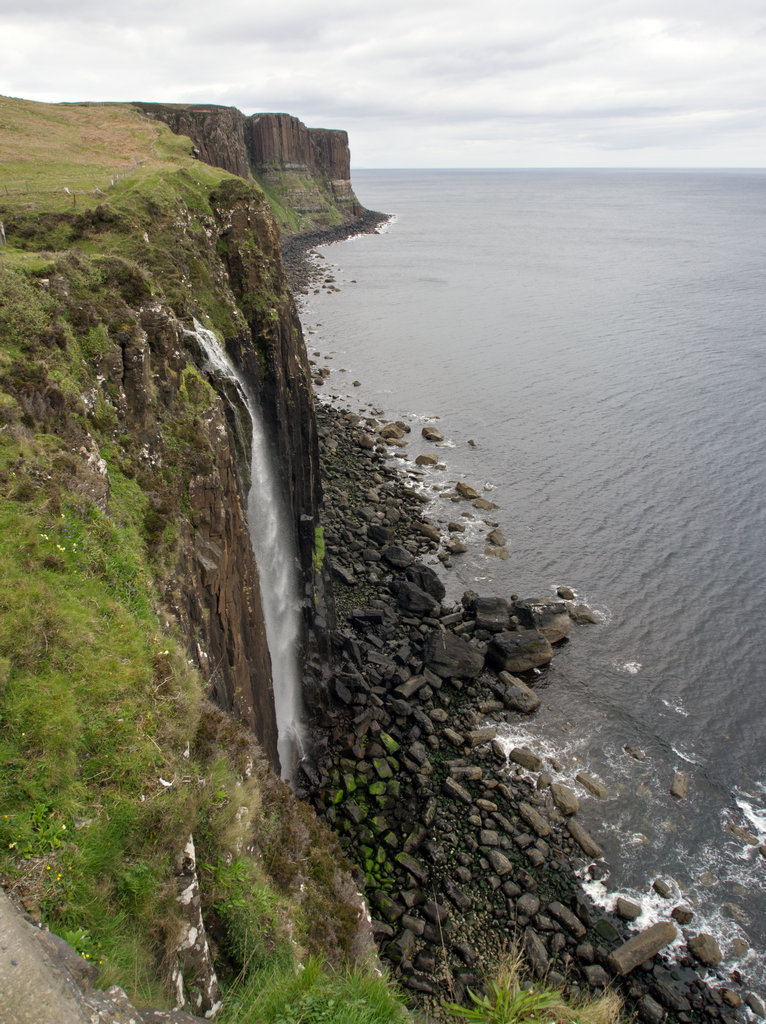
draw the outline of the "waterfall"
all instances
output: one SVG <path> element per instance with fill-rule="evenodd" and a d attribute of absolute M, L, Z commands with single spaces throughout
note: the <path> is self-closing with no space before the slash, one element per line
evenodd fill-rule
<path fill-rule="evenodd" d="M 245 380 L 232 363 L 215 334 L 195 321 L 193 335 L 204 351 L 215 373 L 234 383 L 249 414 L 252 426 L 251 482 L 247 500 L 247 519 L 253 549 L 260 576 L 261 598 L 271 663 L 278 738 L 278 751 L 283 778 L 290 778 L 302 754 L 303 729 L 303 709 L 298 661 L 298 646 L 301 624 L 301 613 L 298 595 L 297 560 L 294 548 L 294 530 L 286 512 L 284 498 L 276 477 L 263 421 L 253 395 Z"/>

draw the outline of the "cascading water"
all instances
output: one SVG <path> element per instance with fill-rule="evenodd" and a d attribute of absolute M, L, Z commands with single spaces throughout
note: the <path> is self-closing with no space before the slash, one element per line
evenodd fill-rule
<path fill-rule="evenodd" d="M 252 426 L 251 465 L 251 483 L 247 501 L 247 518 L 252 545 L 259 571 L 266 635 L 271 659 L 279 754 L 282 776 L 289 779 L 302 753 L 304 728 L 298 653 L 301 617 L 297 583 L 297 563 L 293 541 L 293 531 L 285 511 L 283 497 L 276 479 L 263 422 L 251 391 L 244 379 L 232 363 L 215 334 L 194 320 L 193 335 L 205 353 L 214 371 L 235 385 L 249 414 Z"/>

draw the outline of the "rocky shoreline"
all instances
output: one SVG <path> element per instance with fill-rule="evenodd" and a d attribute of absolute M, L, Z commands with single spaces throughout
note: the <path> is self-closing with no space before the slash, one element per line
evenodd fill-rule
<path fill-rule="evenodd" d="M 282 243 L 282 262 L 292 291 L 296 295 L 307 291 L 316 280 L 321 271 L 316 264 L 315 247 L 347 239 L 356 234 L 374 233 L 379 227 L 390 219 L 389 215 L 375 211 L 364 210 L 350 224 L 346 223 L 329 228 L 319 229 L 313 232 L 284 236 Z"/>
<path fill-rule="evenodd" d="M 559 767 L 525 748 L 507 749 L 496 736 L 498 723 L 534 713 L 539 701 L 533 683 L 577 621 L 588 621 L 587 609 L 575 607 L 564 587 L 559 599 L 482 596 L 468 592 L 456 604 L 446 604 L 444 582 L 433 566 L 438 560 L 448 565 L 458 531 L 443 533 L 423 516 L 423 496 L 409 487 L 386 457 L 409 428 L 316 403 L 324 486 L 323 537 L 316 556 L 332 579 L 335 624 L 330 632 L 332 676 L 318 660 L 309 666 L 306 689 L 313 729 L 313 758 L 303 763 L 294 782 L 339 836 L 367 897 L 381 954 L 427 1020 L 441 1020 L 441 1004 L 480 987 L 483 974 L 514 944 L 522 949 L 532 974 L 576 995 L 610 986 L 622 992 L 627 1010 L 648 1023 L 741 1020 L 745 1008 L 762 1017 L 763 1005 L 734 978 L 717 971 L 721 956 L 713 937 L 694 933 L 692 910 L 669 899 L 665 921 L 637 933 L 630 925 L 641 909 L 621 899 L 609 913 L 594 905 L 582 890 L 576 872 L 601 873 L 599 843 L 577 822 L 578 794 L 596 800 L 603 795 L 599 781 L 582 772 L 567 786 L 552 780 Z M 483 499 L 468 487 L 452 498 L 481 516 Z M 672 961 L 660 951 L 675 942 Z"/>

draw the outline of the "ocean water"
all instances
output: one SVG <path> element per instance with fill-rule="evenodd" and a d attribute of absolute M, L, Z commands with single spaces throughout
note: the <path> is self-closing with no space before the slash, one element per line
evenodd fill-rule
<path fill-rule="evenodd" d="M 323 393 L 328 400 L 405 419 L 414 427 L 401 471 L 413 474 L 415 454 L 435 450 L 444 466 L 416 478 L 432 497 L 428 513 L 444 524 L 471 509 L 440 496 L 455 480 L 466 479 L 499 505 L 498 511 L 466 519 L 469 553 L 455 557 L 448 575 L 449 593 L 549 595 L 563 582 L 603 615 L 601 624 L 576 628 L 536 683 L 544 704 L 536 715 L 507 729 L 513 738 L 550 753 L 567 782 L 583 769 L 603 780 L 611 796 L 601 802 L 581 791 L 581 819 L 605 847 L 608 875 L 598 894 L 608 904 L 618 891 L 644 901 L 647 921 L 681 901 L 696 911 L 691 931 L 714 931 L 726 955 L 725 972 L 737 971 L 762 994 L 766 988 L 766 859 L 728 826 L 766 838 L 766 598 L 766 173 L 762 171 L 360 171 L 353 180 L 362 203 L 395 215 L 383 232 L 322 248 L 320 261 L 336 280 L 302 301 L 308 349 L 332 371 Z M 483 555 L 489 520 L 498 523 L 509 544 L 507 562 Z M 680 802 L 668 794 L 675 770 L 688 774 L 689 796 Z M 428 445 L 418 436 L 424 422 L 433 422 L 447 438 L 443 446 Z M 672 884 L 675 902 L 665 905 L 650 887 L 659 876 Z M 624 746 L 641 748 L 645 761 L 626 755 Z"/>

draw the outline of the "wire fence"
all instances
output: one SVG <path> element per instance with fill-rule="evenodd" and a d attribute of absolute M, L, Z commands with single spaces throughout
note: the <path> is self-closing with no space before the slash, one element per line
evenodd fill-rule
<path fill-rule="evenodd" d="M 76 207 L 77 196 L 106 196 L 106 189 L 112 187 L 119 181 L 124 179 L 137 169 L 139 161 L 134 158 L 130 166 L 115 168 L 109 177 L 101 178 L 101 184 L 89 187 L 77 186 L 73 184 L 60 184 L 55 187 L 39 187 L 33 182 L 28 180 L 4 183 L 0 187 L 0 201 L 4 196 L 13 197 L 25 196 L 33 197 L 58 195 L 71 198 L 72 202 Z"/>

